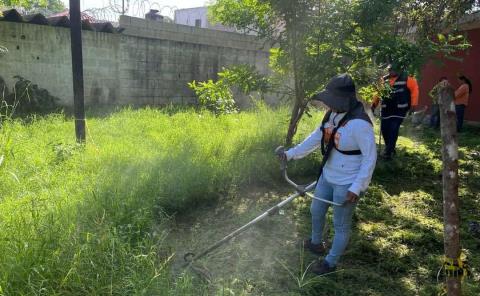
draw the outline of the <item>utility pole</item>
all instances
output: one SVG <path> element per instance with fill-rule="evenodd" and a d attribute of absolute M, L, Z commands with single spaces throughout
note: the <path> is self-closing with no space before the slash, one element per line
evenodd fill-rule
<path fill-rule="evenodd" d="M 439 102 L 441 121 L 441 134 L 443 145 L 442 151 L 443 169 L 443 201 L 444 223 L 444 241 L 445 261 L 444 265 L 446 276 L 447 296 L 461 296 L 461 276 L 465 276 L 461 268 L 460 231 L 459 202 L 458 193 L 459 180 L 458 171 L 458 144 L 456 118 L 455 106 L 453 101 L 454 95 L 453 89 L 447 82 L 443 82 L 439 95 Z"/>
<path fill-rule="evenodd" d="M 73 80 L 74 102 L 75 129 L 77 142 L 84 143 L 86 138 L 85 125 L 84 91 L 83 66 L 82 41 L 82 29 L 80 7 L 80 0 L 70 0 L 70 10 L 71 38 L 71 45 L 72 67 Z"/>
<path fill-rule="evenodd" d="M 125 15 L 125 0 L 122 0 L 122 15 Z"/>

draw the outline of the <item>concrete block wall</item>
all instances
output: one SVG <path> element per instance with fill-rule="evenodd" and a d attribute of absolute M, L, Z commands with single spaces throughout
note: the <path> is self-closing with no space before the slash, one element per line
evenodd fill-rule
<path fill-rule="evenodd" d="M 62 105 L 73 106 L 73 97 L 70 44 L 70 33 L 68 29 L 63 28 L 22 23 L 0 22 L 0 44 L 8 48 L 8 54 L 0 58 L 0 75 L 7 81 L 7 85 L 12 88 L 16 80 L 12 76 L 19 75 L 46 89 L 53 95 L 60 99 Z M 83 31 L 83 42 L 85 97 L 86 104 L 101 104 L 114 103 L 118 98 L 118 71 L 119 65 L 117 60 L 119 49 L 120 36 L 113 34 L 88 31 Z"/>
<path fill-rule="evenodd" d="M 200 81 L 216 78 L 219 71 L 226 66 L 244 63 L 255 65 L 260 72 L 265 74 L 269 73 L 268 63 L 269 51 L 263 48 L 263 44 L 251 36 L 158 22 L 136 18 L 121 16 L 119 25 L 125 30 L 120 34 L 87 31 L 83 31 L 83 42 L 85 93 L 86 105 L 154 105 L 194 103 L 196 99 L 192 91 L 187 87 L 187 83 L 193 80 Z M 10 87 L 14 84 L 13 76 L 20 75 L 46 89 L 59 98 L 64 106 L 73 106 L 70 43 L 70 32 L 67 28 L 1 21 L 0 26 L 0 44 L 9 48 L 9 53 L 0 59 L 0 74 Z"/>

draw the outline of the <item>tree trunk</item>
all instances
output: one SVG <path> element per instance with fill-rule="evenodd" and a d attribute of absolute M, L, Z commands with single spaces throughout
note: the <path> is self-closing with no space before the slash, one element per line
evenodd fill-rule
<path fill-rule="evenodd" d="M 303 75 L 302 58 L 303 56 L 301 52 L 302 49 L 299 40 L 302 40 L 301 32 L 297 31 L 297 19 L 294 15 L 291 20 L 287 24 L 290 34 L 290 39 L 291 41 L 290 46 L 292 57 L 292 66 L 294 83 L 295 99 L 294 105 L 291 114 L 287 135 L 285 141 L 285 146 L 292 146 L 293 138 L 296 133 L 298 124 L 304 113 L 306 105 L 305 98 L 304 84 L 302 79 Z"/>
<path fill-rule="evenodd" d="M 459 213 L 458 184 L 459 186 L 458 173 L 458 145 L 455 106 L 453 101 L 454 95 L 453 89 L 448 83 L 444 83 L 439 94 L 439 101 L 441 121 L 441 133 L 443 145 L 442 151 L 443 165 L 443 189 L 444 235 L 444 248 L 446 258 L 455 262 L 460 258 L 460 243 L 459 228 L 460 224 Z M 461 282 L 458 276 L 446 276 L 447 296 L 461 296 Z"/>
<path fill-rule="evenodd" d="M 304 113 L 305 107 L 306 106 L 303 102 L 303 98 L 302 97 L 300 101 L 296 96 L 295 101 L 295 103 L 291 113 L 291 117 L 290 119 L 289 126 L 285 142 L 285 146 L 291 146 L 293 141 L 293 138 L 296 133 L 298 125 L 298 124 Z"/>

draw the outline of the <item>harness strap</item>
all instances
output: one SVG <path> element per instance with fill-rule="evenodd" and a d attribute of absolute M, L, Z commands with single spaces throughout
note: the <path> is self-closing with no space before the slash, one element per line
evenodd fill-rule
<path fill-rule="evenodd" d="M 332 111 L 330 109 L 325 115 L 323 119 L 320 127 L 322 132 L 321 147 L 321 152 L 324 157 L 325 157 L 326 153 L 325 144 L 324 145 L 325 130 L 324 126 L 328 121 L 331 115 Z"/>
<path fill-rule="evenodd" d="M 361 150 L 351 150 L 347 151 L 338 149 L 336 146 L 333 148 L 339 152 L 345 155 L 362 155 Z"/>
<path fill-rule="evenodd" d="M 346 117 L 350 115 L 347 113 L 340 121 L 337 126 L 333 131 L 330 137 L 330 141 L 329 142 L 333 140 L 333 148 L 339 152 L 345 155 L 361 155 L 361 151 L 359 150 L 349 150 L 351 151 L 342 150 L 338 149 L 334 143 L 334 138 L 338 128 L 343 126 L 347 123 L 349 119 Z M 322 132 L 321 149 L 322 154 L 325 158 L 326 152 L 324 137 L 325 137 L 325 130 L 324 126 L 326 122 L 328 122 L 332 112 L 330 109 L 325 115 L 323 119 L 320 127 Z"/>
<path fill-rule="evenodd" d="M 319 174 L 318 179 L 322 175 L 324 167 L 332 150 L 335 146 L 334 139 L 337 132 L 340 127 L 344 125 L 349 119 L 351 116 L 351 110 L 347 112 L 343 118 L 342 118 L 338 124 L 333 130 L 326 147 L 325 149 L 324 144 L 324 134 L 323 130 L 324 130 L 323 126 L 328 120 L 331 114 L 331 110 L 327 112 L 323 120 L 322 119 L 322 142 L 321 140 L 322 152 L 323 156 L 319 171 Z"/>

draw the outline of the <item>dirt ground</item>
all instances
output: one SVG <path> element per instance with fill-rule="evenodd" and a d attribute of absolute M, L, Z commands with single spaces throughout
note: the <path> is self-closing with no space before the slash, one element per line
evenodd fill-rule
<path fill-rule="evenodd" d="M 299 207 L 307 206 L 306 200 L 300 197 L 294 201 L 295 206 L 289 205 L 279 214 L 268 217 L 237 237 L 214 251 L 208 256 L 195 264 L 195 270 L 201 270 L 203 280 L 208 275 L 211 289 L 222 295 L 233 295 L 232 291 L 236 291 L 235 295 L 239 295 L 237 291 L 242 291 L 242 295 L 295 295 L 298 290 L 297 278 L 300 277 L 299 272 L 304 269 L 301 263 L 313 261 L 315 257 L 302 251 L 302 241 L 306 233 L 302 233 L 309 226 L 299 224 L 297 217 Z M 198 253 L 229 233 L 245 224 L 269 208 L 287 197 L 292 191 L 272 192 L 260 187 L 243 192 L 234 193 L 227 199 L 213 206 L 207 206 L 191 212 L 188 216 L 178 217 L 172 228 L 176 232 L 171 232 L 166 239 L 175 249 L 176 254 L 174 266 L 177 271 L 181 271 L 180 267 L 183 262 L 183 255 L 188 252 Z"/>

